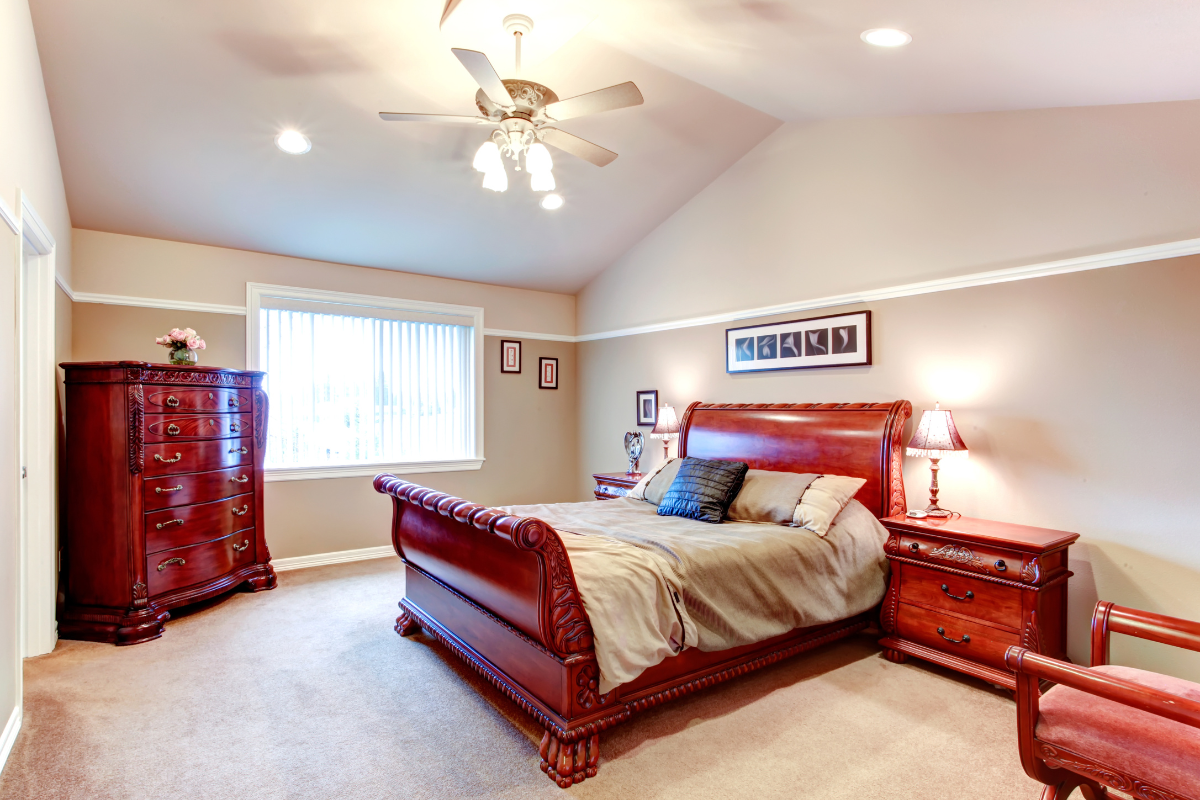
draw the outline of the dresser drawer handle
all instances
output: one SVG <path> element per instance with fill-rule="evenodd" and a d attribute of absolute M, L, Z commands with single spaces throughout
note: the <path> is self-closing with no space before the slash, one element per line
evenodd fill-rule
<path fill-rule="evenodd" d="M 165 404 L 169 407 L 179 407 L 180 403 L 179 399 L 174 396 L 170 396 L 166 399 Z"/>
<path fill-rule="evenodd" d="M 175 463 L 181 460 L 183 454 L 177 452 L 174 458 L 163 458 L 161 455 L 157 454 L 154 455 L 154 460 L 164 463 Z"/>
<path fill-rule="evenodd" d="M 240 398 L 236 397 L 230 397 L 228 400 L 228 407 L 236 407 L 240 406 L 241 402 Z"/>
<path fill-rule="evenodd" d="M 248 476 L 242 475 L 244 476 L 236 477 L 236 476 L 231 478 L 231 481 L 237 483 L 247 483 L 249 479 Z"/>
<path fill-rule="evenodd" d="M 155 490 L 156 494 L 166 493 L 180 491 L 184 488 L 183 485 L 178 485 L 174 487 L 165 488 L 161 487 L 156 487 Z"/>
<path fill-rule="evenodd" d="M 946 636 L 944 627 L 937 628 L 937 632 L 944 640 L 957 644 L 965 644 L 970 643 L 970 638 L 968 634 L 963 634 L 962 639 L 956 639 Z"/>
<path fill-rule="evenodd" d="M 237 543 L 233 544 L 233 549 L 238 552 L 241 552 L 245 550 L 249 547 L 249 541 L 248 539 L 243 542 L 240 547 Z"/>
<path fill-rule="evenodd" d="M 239 448 L 237 447 L 231 448 L 228 452 L 231 454 L 241 454 L 243 455 L 248 453 L 248 448 L 243 446 Z"/>
<path fill-rule="evenodd" d="M 248 513 L 248 504 L 245 504 L 240 511 L 236 508 L 231 509 L 233 514 L 237 516 L 243 516 Z"/>
<path fill-rule="evenodd" d="M 241 428 L 240 423 L 231 423 L 229 427 L 230 432 L 240 432 Z"/>
<path fill-rule="evenodd" d="M 166 429 L 166 433 L 171 436 L 179 435 L 181 429 L 176 425 L 172 423 L 168 425 Z"/>
<path fill-rule="evenodd" d="M 948 597 L 960 601 L 972 600 L 974 597 L 973 591 L 968 590 L 965 595 L 962 597 L 952 594 L 946 584 L 942 584 L 941 589 Z"/>
<path fill-rule="evenodd" d="M 909 546 L 910 551 L 914 553 L 918 553 L 920 549 L 920 544 L 916 542 L 912 542 Z"/>
<path fill-rule="evenodd" d="M 1005 572 L 1007 569 L 1007 565 L 1003 559 L 998 559 L 994 565 L 996 570 L 1000 572 Z"/>
<path fill-rule="evenodd" d="M 157 571 L 161 572 L 168 566 L 172 564 L 177 564 L 181 566 L 186 564 L 185 558 L 174 557 L 163 561 L 157 566 Z"/>
<path fill-rule="evenodd" d="M 178 524 L 176 525 L 181 525 L 185 524 L 185 520 L 181 519 L 173 519 L 166 522 L 156 524 L 156 529 L 160 530 L 168 526 Z"/>

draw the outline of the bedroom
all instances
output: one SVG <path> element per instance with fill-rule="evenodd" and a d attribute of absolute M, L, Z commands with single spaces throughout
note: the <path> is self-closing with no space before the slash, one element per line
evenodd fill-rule
<path fill-rule="evenodd" d="M 691 403 L 912 403 L 901 445 L 936 402 L 949 409 L 970 455 L 941 465 L 940 502 L 966 517 L 1080 534 L 1069 550 L 1065 652 L 1076 665 L 1090 664 L 1090 618 L 1097 601 L 1200 620 L 1200 565 L 1187 460 L 1200 444 L 1194 417 L 1200 325 L 1192 306 L 1200 285 L 1200 86 L 1193 39 L 1200 11 L 1169 1 L 1097 8 L 1081 1 L 945 11 L 929 3 L 701 3 L 368 3 L 349 10 L 323 2 L 180 5 L 5 0 L 0 13 L 0 195 L 4 308 L 37 310 L 22 338 L 13 324 L 0 333 L 4 458 L 27 478 L 0 481 L 4 539 L 0 672 L 1 796 L 220 796 L 252 786 L 269 797 L 518 796 L 561 793 L 538 769 L 542 725 L 433 636 L 392 632 L 406 572 L 391 543 L 393 506 L 371 486 L 378 471 L 489 507 L 591 501 L 598 474 L 626 471 L 625 432 L 644 432 L 643 473 L 661 464 L 664 444 L 634 417 L 636 396 L 647 389 L 682 418 Z M 255 512 L 279 582 L 273 591 L 229 593 L 171 611 L 161 638 L 123 648 L 58 636 L 58 556 L 72 502 L 97 491 L 61 472 L 72 437 L 62 362 L 167 361 L 156 339 L 176 327 L 200 332 L 200 367 L 258 369 L 253 310 L 351 299 L 364 295 L 401 314 L 469 312 L 477 372 L 472 452 L 338 466 L 268 464 Z M 1040 787 L 1021 769 L 1014 700 L 981 680 L 924 660 L 885 661 L 875 628 L 649 710 L 602 734 L 598 775 L 567 791 L 590 796 L 1035 796 Z M 601 168 L 551 146 L 555 190 L 535 192 L 509 161 L 506 192 L 485 190 L 472 159 L 492 128 L 388 122 L 378 112 L 472 115 L 480 87 L 450 48 L 484 50 L 503 77 L 515 70 L 514 36 L 499 23 L 512 12 L 531 16 L 521 72 L 567 98 L 632 80 L 644 103 L 562 123 L 562 129 L 620 155 Z M 727 329 L 870 311 L 869 366 L 728 373 Z M 1112 662 L 1200 683 L 1200 655 L 1117 636 Z M 908 456 L 902 466 L 907 509 L 925 507 L 931 461 Z M 912 41 L 887 49 L 860 38 L 876 27 L 906 30 Z M 274 141 L 285 129 L 303 133 L 312 149 L 291 156 Z M 520 341 L 520 372 L 502 372 L 502 341 Z M 289 421 L 271 387 L 270 431 Z M 555 389 L 541 388 L 541 359 L 553 359 Z M 46 378 L 20 380 L 22 357 Z"/>

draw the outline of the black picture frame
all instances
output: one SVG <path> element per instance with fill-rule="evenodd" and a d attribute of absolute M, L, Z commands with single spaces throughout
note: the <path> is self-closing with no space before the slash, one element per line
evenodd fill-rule
<path fill-rule="evenodd" d="M 501 373 L 520 374 L 522 365 L 522 342 L 518 340 L 501 340 Z M 515 350 L 515 368 L 510 368 L 508 354 Z M 510 348 L 509 345 L 516 346 Z"/>
<path fill-rule="evenodd" d="M 726 357 L 726 372 L 730 374 L 784 370 L 868 366 L 872 364 L 871 310 L 799 319 L 726 329 L 725 345 Z"/>
<path fill-rule="evenodd" d="M 539 357 L 539 388 L 544 389 L 558 389 L 559 376 L 558 357 Z M 552 368 L 548 374 L 547 370 L 547 365 L 552 365 Z"/>
<path fill-rule="evenodd" d="M 641 390 L 636 392 L 636 424 L 639 426 L 653 426 L 657 424 L 658 402 L 658 390 Z M 649 415 L 646 414 L 646 404 L 649 403 Z"/>

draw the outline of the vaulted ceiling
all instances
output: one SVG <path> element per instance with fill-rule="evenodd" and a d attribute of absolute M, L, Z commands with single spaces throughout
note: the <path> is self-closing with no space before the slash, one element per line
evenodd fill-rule
<path fill-rule="evenodd" d="M 439 32 L 443 0 L 171 0 L 31 0 L 73 224 L 79 227 L 554 291 L 576 292 L 784 121 L 850 115 L 892 115 L 1200 98 L 1200 51 L 1190 40 L 1200 25 L 1200 3 L 1159 0 L 1014 0 L 1000 3 L 907 0 L 464 0 Z M 476 85 L 449 51 L 450 46 L 485 48 L 503 77 L 513 72 L 498 20 L 512 10 L 535 18 L 523 76 L 550 86 L 562 98 L 632 79 L 642 89 L 645 105 L 562 123 L 560 127 L 621 154 L 603 169 L 556 152 L 555 172 L 566 206 L 548 213 L 518 174 L 502 195 L 483 190 L 470 162 L 488 128 L 382 123 L 377 111 L 472 114 Z M 914 36 L 913 44 L 895 51 L 870 48 L 857 35 L 869 27 L 902 27 Z M 275 134 L 292 126 L 312 138 L 313 150 L 304 156 L 285 156 L 272 145 Z"/>

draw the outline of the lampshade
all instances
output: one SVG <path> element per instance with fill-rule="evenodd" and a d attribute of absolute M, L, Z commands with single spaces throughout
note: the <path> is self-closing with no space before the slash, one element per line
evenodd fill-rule
<path fill-rule="evenodd" d="M 940 404 L 935 404 L 935 409 L 924 411 L 919 426 L 907 446 L 905 453 L 909 456 L 939 459 L 954 454 L 967 456 L 969 450 L 958 433 L 950 411 L 940 409 Z"/>
<path fill-rule="evenodd" d="M 501 165 L 499 168 L 489 170 L 484 174 L 483 187 L 498 192 L 503 192 L 507 190 L 508 186 L 508 181 L 506 172 Z"/>
<path fill-rule="evenodd" d="M 680 430 L 680 425 L 673 407 L 668 405 L 664 405 L 659 408 L 658 413 L 657 421 L 651 433 L 650 434 L 651 438 L 662 439 L 676 438 Z"/>
<path fill-rule="evenodd" d="M 503 166 L 498 146 L 494 141 L 488 140 L 478 150 L 474 158 L 473 165 L 475 170 L 486 173 L 499 170 L 503 170 Z"/>
<path fill-rule="evenodd" d="M 556 189 L 556 184 L 552 172 L 546 171 L 547 172 L 531 173 L 531 189 L 536 192 L 541 191 L 550 191 Z"/>
<path fill-rule="evenodd" d="M 548 150 L 545 145 L 539 142 L 535 142 L 534 144 L 530 145 L 526 153 L 526 167 L 527 171 L 534 175 L 542 173 L 549 173 L 553 167 L 553 162 Z"/>

